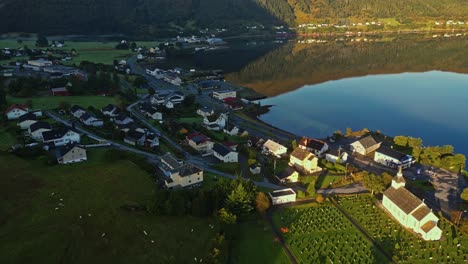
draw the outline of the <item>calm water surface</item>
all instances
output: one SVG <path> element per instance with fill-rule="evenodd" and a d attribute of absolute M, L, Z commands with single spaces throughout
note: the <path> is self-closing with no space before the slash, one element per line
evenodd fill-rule
<path fill-rule="evenodd" d="M 468 75 L 437 71 L 430 71 L 421 73 L 410 73 L 375 75 L 337 80 L 314 85 L 307 85 L 297 90 L 264 100 L 263 104 L 274 105 L 269 113 L 261 116 L 262 120 L 275 126 L 299 135 L 314 137 L 325 137 L 337 130 L 345 131 L 348 126 L 355 130 L 366 127 L 372 130 L 380 130 L 387 135 L 405 135 L 423 138 L 424 145 L 437 145 L 450 144 L 455 146 L 455 151 L 468 154 Z"/>

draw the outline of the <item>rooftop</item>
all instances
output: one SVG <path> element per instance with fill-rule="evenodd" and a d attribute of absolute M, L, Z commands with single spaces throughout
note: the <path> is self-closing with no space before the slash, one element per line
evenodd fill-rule
<path fill-rule="evenodd" d="M 18 121 L 19 123 L 30 120 L 37 120 L 36 114 L 35 116 L 33 113 L 27 113 L 22 115 L 18 118 Z"/>
<path fill-rule="evenodd" d="M 308 159 L 315 157 L 312 153 L 299 147 L 295 147 L 297 148 L 291 153 L 291 156 L 296 158 L 302 161 Z"/>
<path fill-rule="evenodd" d="M 422 206 L 412 213 L 412 216 L 416 218 L 419 222 L 421 220 L 429 214 L 431 213 L 431 210 L 425 205 Z"/>
<path fill-rule="evenodd" d="M 216 143 L 213 148 L 213 151 L 224 157 L 225 156 L 232 152 L 233 151 L 229 148 L 225 146 L 218 143 Z"/>
<path fill-rule="evenodd" d="M 273 197 L 278 197 L 288 195 L 295 195 L 296 193 L 291 189 L 282 189 L 284 190 L 279 190 L 268 193 Z"/>
<path fill-rule="evenodd" d="M 422 201 L 409 191 L 405 188 L 401 188 L 395 189 L 394 187 L 390 187 L 382 194 L 385 196 L 401 209 L 404 213 L 409 214 L 422 204 Z"/>
<path fill-rule="evenodd" d="M 51 129 L 51 128 L 50 124 L 45 122 L 39 121 L 37 122 L 36 122 L 30 126 L 31 133 L 32 133 L 40 129 Z"/>
<path fill-rule="evenodd" d="M 421 230 L 422 230 L 426 233 L 430 232 L 435 226 L 436 228 L 436 223 L 433 221 L 429 221 L 427 222 L 423 225 L 421 226 Z"/>
<path fill-rule="evenodd" d="M 366 149 L 367 149 L 377 144 L 378 144 L 376 140 L 370 135 L 368 136 L 363 138 L 358 141 L 359 142 L 360 142 L 362 146 Z"/>
<path fill-rule="evenodd" d="M 322 150 L 322 149 L 326 143 L 320 140 L 318 140 L 316 139 L 303 137 L 300 141 L 299 144 L 301 146 L 319 151 Z"/>
<path fill-rule="evenodd" d="M 376 152 L 380 153 L 385 155 L 396 159 L 400 161 L 404 160 L 405 158 L 409 156 L 409 155 L 403 153 L 398 151 L 391 148 L 385 147 L 386 146 L 381 146 Z"/>

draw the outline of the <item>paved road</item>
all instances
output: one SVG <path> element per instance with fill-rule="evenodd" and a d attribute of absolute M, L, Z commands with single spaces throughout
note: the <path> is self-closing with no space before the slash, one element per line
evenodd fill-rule
<path fill-rule="evenodd" d="M 79 126 L 75 125 L 74 129 L 81 133 L 97 139 L 101 141 L 101 142 L 105 142 L 109 143 L 114 147 L 123 150 L 131 152 L 142 155 L 146 157 L 151 160 L 158 160 L 161 158 L 157 155 L 153 154 L 136 149 L 126 146 L 122 144 L 105 139 L 96 135 L 95 134 L 83 129 Z M 71 122 L 60 117 L 50 112 L 45 112 L 45 114 L 56 121 L 61 123 L 69 127 L 73 127 L 72 123 Z"/>

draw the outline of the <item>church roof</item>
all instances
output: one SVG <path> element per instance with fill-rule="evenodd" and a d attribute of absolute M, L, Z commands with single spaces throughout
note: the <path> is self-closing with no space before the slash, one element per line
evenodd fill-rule
<path fill-rule="evenodd" d="M 421 226 L 421 230 L 425 232 L 426 233 L 430 232 L 435 226 L 436 228 L 436 222 L 432 221 L 429 221 L 425 223 L 425 224 Z"/>
<path fill-rule="evenodd" d="M 406 179 L 405 181 L 404 177 L 400 176 L 397 176 L 396 178 L 395 176 L 393 180 L 398 183 L 406 183 Z"/>
<path fill-rule="evenodd" d="M 413 217 L 419 221 L 421 220 L 429 214 L 431 213 L 430 209 L 425 205 L 423 205 L 411 214 Z"/>
<path fill-rule="evenodd" d="M 409 191 L 405 188 L 399 188 L 397 189 L 393 187 L 389 187 L 383 194 L 385 196 L 401 209 L 401 210 L 407 214 L 409 214 L 413 211 L 420 205 L 421 205 L 422 201 Z"/>

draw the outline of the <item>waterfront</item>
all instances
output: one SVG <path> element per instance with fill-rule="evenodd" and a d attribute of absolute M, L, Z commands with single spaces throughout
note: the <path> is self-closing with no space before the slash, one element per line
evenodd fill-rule
<path fill-rule="evenodd" d="M 422 73 L 411 73 L 372 75 L 363 77 L 349 78 L 312 85 L 307 85 L 297 90 L 266 99 L 262 101 L 263 105 L 273 105 L 270 112 L 260 117 L 263 121 L 277 127 L 299 135 L 315 137 L 325 137 L 337 130 L 345 131 L 348 126 L 354 130 L 366 128 L 373 130 L 379 130 L 391 136 L 402 135 L 421 137 L 426 145 L 441 145 L 450 144 L 455 146 L 455 151 L 468 154 L 467 147 L 468 122 L 466 122 L 466 116 L 468 96 L 468 75 L 446 72 L 431 71 Z"/>

